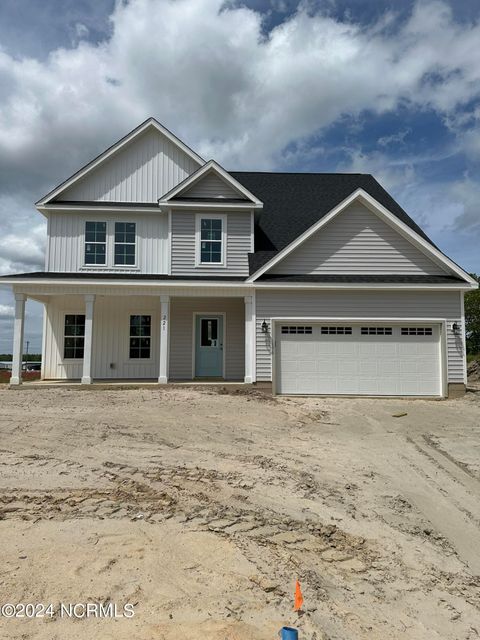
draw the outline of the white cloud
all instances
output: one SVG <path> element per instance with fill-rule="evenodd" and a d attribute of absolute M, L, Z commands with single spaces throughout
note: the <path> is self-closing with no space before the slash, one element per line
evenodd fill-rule
<path fill-rule="evenodd" d="M 7 318 L 9 318 L 13 316 L 14 310 L 12 306 L 4 305 L 5 304 L 0 304 L 0 319 Z"/>

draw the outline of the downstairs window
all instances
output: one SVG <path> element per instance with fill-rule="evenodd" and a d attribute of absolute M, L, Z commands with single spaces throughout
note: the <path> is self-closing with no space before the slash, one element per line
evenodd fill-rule
<path fill-rule="evenodd" d="M 146 359 L 150 358 L 151 346 L 151 315 L 131 315 L 130 321 L 129 355 L 130 359 Z"/>
<path fill-rule="evenodd" d="M 65 315 L 64 340 L 64 359 L 82 359 L 84 355 L 85 316 L 86 315 L 69 314 Z"/>

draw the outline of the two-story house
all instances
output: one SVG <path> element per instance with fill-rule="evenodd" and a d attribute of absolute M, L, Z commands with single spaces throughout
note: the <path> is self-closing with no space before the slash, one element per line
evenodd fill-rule
<path fill-rule="evenodd" d="M 25 300 L 29 297 L 44 304 L 43 355 L 42 379 L 80 380 L 84 384 L 107 379 L 175 381 L 200 379 L 268 383 L 280 394 L 329 394 L 443 397 L 466 389 L 463 294 L 477 284 L 465 271 L 443 254 L 372 176 L 363 174 L 333 174 L 228 172 L 212 160 L 207 162 L 151 117 L 35 204 L 49 222 L 45 272 L 10 275 L 1 280 L 14 288 L 15 308 L 12 385 L 20 384 Z"/>

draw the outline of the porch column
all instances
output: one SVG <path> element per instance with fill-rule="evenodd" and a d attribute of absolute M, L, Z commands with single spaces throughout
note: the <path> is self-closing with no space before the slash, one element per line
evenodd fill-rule
<path fill-rule="evenodd" d="M 170 296 L 166 295 L 160 296 L 161 308 L 160 319 L 161 317 L 160 330 L 160 336 L 159 373 L 158 382 L 165 385 L 168 381 L 169 350 L 170 314 Z"/>
<path fill-rule="evenodd" d="M 245 303 L 245 372 L 244 383 L 252 383 L 254 380 L 254 325 L 253 302 L 253 296 L 249 295 L 244 297 Z"/>
<path fill-rule="evenodd" d="M 15 294 L 15 311 L 14 326 L 13 347 L 12 370 L 10 381 L 10 385 L 20 385 L 22 382 L 23 346 L 24 332 L 25 306 L 26 296 L 23 294 Z"/>
<path fill-rule="evenodd" d="M 81 381 L 82 384 L 92 384 L 91 369 L 93 346 L 93 327 L 94 307 L 95 295 L 91 294 L 84 295 L 85 303 L 85 322 L 84 345 L 83 371 Z"/>

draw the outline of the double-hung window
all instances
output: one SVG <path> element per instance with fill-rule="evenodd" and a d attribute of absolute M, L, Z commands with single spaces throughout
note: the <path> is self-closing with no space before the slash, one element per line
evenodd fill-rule
<path fill-rule="evenodd" d="M 197 219 L 197 239 L 198 245 L 197 250 L 198 264 L 203 265 L 224 265 L 225 245 L 225 217 L 221 216 L 204 216 L 200 215 Z"/>
<path fill-rule="evenodd" d="M 130 334 L 129 355 L 130 359 L 143 359 L 150 358 L 151 346 L 151 315 L 130 315 Z"/>
<path fill-rule="evenodd" d="M 136 223 L 120 222 L 115 222 L 115 229 L 114 256 L 114 266 L 135 265 L 136 261 Z"/>
<path fill-rule="evenodd" d="M 64 359 L 82 359 L 84 355 L 85 316 L 86 315 L 74 314 L 65 314 L 64 339 Z"/>
<path fill-rule="evenodd" d="M 88 221 L 85 224 L 85 265 L 106 265 L 106 222 Z"/>

